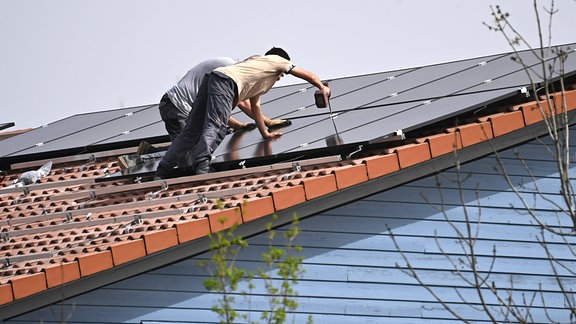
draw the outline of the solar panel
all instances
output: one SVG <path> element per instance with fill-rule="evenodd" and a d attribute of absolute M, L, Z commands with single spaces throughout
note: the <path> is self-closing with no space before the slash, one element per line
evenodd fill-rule
<path fill-rule="evenodd" d="M 157 123 L 161 124 L 158 110 L 156 105 L 135 107 L 75 115 L 5 140 L 0 142 L 0 151 L 1 157 L 9 157 L 30 154 L 47 152 L 73 148 L 80 148 L 102 143 L 119 142 L 125 141 L 135 138 L 134 134 L 130 135 L 132 131 Z M 150 132 L 149 136 L 158 136 L 165 135 L 165 131 L 161 132 L 157 127 L 152 130 L 158 134 Z"/>
<path fill-rule="evenodd" d="M 262 110 L 268 117 L 290 119 L 293 125 L 282 129 L 283 137 L 264 141 L 257 130 L 236 133 L 228 136 L 213 154 L 215 163 L 308 152 L 316 150 L 352 146 L 381 140 L 401 130 L 407 132 L 517 94 L 520 88 L 529 85 L 526 73 L 522 67 L 511 58 L 517 55 L 508 53 L 433 65 L 329 80 L 332 91 L 331 108 L 319 109 L 314 106 L 313 93 L 316 89 L 309 84 L 296 84 L 274 88 L 262 97 Z M 106 144 L 118 144 L 167 136 L 156 105 L 151 105 L 75 115 L 0 142 L 0 157 L 10 157 Z M 576 53 L 570 52 L 565 63 L 566 73 L 574 73 L 576 69 Z M 538 63 L 537 59 L 527 51 L 518 54 L 529 65 Z M 250 121 L 248 117 L 235 108 L 233 115 L 242 121 Z M 532 76 L 540 82 L 540 77 L 533 71 Z"/>
<path fill-rule="evenodd" d="M 407 132 L 515 95 L 530 83 L 524 68 L 512 59 L 516 54 L 502 54 L 411 69 L 333 80 L 330 84 L 333 94 L 331 100 L 332 114 L 326 109 L 316 109 L 309 86 L 303 85 L 300 91 L 285 98 L 277 98 L 268 108 L 263 98 L 263 111 L 276 117 L 289 118 L 294 124 L 283 130 L 284 136 L 271 140 L 263 140 L 257 131 L 227 137 L 215 153 L 213 162 L 222 162 L 305 151 L 340 145 L 370 143 L 393 135 L 399 130 Z M 527 51 L 518 54 L 527 66 L 538 66 L 539 60 Z M 576 71 L 576 56 L 573 51 L 566 61 L 565 71 Z M 531 76 L 539 83 L 543 79 L 532 71 Z"/>

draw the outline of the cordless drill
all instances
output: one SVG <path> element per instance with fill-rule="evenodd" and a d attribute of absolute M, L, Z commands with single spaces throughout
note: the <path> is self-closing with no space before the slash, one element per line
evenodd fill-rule
<path fill-rule="evenodd" d="M 314 94 L 315 104 L 317 108 L 326 108 L 328 104 L 328 102 L 330 95 L 326 95 L 325 93 L 320 90 L 316 90 Z M 323 82 L 323 85 L 329 87 L 329 86 L 328 82 Z"/>

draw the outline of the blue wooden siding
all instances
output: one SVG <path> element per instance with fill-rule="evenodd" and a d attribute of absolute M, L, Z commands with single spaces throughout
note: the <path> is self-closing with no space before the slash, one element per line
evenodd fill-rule
<path fill-rule="evenodd" d="M 459 297 L 455 288 L 472 304 L 478 305 L 477 293 L 453 273 L 453 266 L 441 252 L 440 248 L 454 259 L 465 258 L 459 240 L 450 224 L 462 231 L 466 231 L 466 215 L 471 220 L 473 231 L 479 226 L 476 247 L 480 271 L 485 274 L 490 268 L 494 248 L 497 255 L 489 281 L 503 290 L 513 284 L 512 294 L 518 302 L 523 298 L 529 299 L 542 288 L 542 295 L 537 294 L 532 302 L 533 322 L 549 322 L 544 310 L 544 303 L 550 316 L 560 322 L 570 321 L 569 314 L 545 253 L 539 243 L 542 233 L 521 202 L 495 170 L 496 159 L 492 156 L 463 165 L 460 173 L 466 180 L 459 185 L 457 173 L 452 169 L 302 220 L 299 226 L 302 231 L 296 242 L 303 247 L 305 272 L 297 287 L 299 307 L 295 315 L 296 323 L 304 323 L 310 314 L 315 323 L 460 323 L 437 302 L 435 298 L 412 278 L 396 267 L 406 265 L 393 243 L 387 228 L 392 229 L 398 243 L 425 282 L 462 316 L 476 323 L 489 320 L 483 312 L 472 308 Z M 205 271 L 197 266 L 197 261 L 208 258 L 206 254 L 134 277 L 13 319 L 7 323 L 34 322 L 53 323 L 70 316 L 67 323 L 196 323 L 216 322 L 217 318 L 210 310 L 219 296 L 204 291 L 203 282 L 207 277 Z M 533 180 L 511 149 L 501 154 L 512 182 L 521 185 L 521 195 L 530 207 L 535 206 L 539 219 L 556 228 L 569 229 L 571 225 L 566 216 L 559 214 L 555 203 L 562 204 L 554 161 L 542 148 L 542 144 L 531 142 L 517 148 L 537 180 Z M 570 290 L 576 288 L 576 279 L 568 269 L 576 269 L 576 257 L 565 241 L 545 233 L 546 240 L 555 257 L 561 259 L 566 268 L 557 268 L 560 278 Z M 267 249 L 268 241 L 264 235 L 249 239 L 251 246 L 240 255 L 239 266 L 253 270 L 263 266 L 258 260 Z M 253 311 L 252 320 L 259 319 L 258 311 L 267 309 L 267 303 L 261 281 L 253 280 L 257 286 L 248 301 L 237 295 L 238 311 Z M 494 297 L 486 293 L 488 304 L 498 304 Z M 546 195 L 545 199 L 533 194 L 536 187 Z M 569 242 L 574 249 L 574 238 Z"/>

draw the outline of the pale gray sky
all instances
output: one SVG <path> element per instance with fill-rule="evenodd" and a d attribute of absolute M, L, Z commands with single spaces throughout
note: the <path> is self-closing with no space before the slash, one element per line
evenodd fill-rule
<path fill-rule="evenodd" d="M 0 0 L 0 123 L 15 122 L 16 126 L 8 130 L 37 127 L 75 114 L 157 103 L 164 92 L 176 82 L 190 68 L 201 60 L 216 56 L 246 57 L 253 54 L 261 54 L 273 46 L 283 47 L 291 56 L 294 63 L 317 74 L 322 80 L 439 63 L 505 52 L 511 50 L 501 35 L 488 30 L 482 23 L 492 21 L 490 6 L 502 3 L 503 9 L 511 13 L 512 23 L 537 46 L 536 22 L 532 2 L 527 0 L 503 1 L 473 0 L 370 0 L 349 1 L 337 0 L 297 0 L 283 1 L 261 0 L 219 0 L 201 1 L 179 0 Z M 573 18 L 576 11 L 576 0 L 556 0 L 557 13 L 554 17 L 552 44 L 576 43 Z M 296 78 L 288 76 L 279 85 L 300 82 Z M 550 1 L 539 1 L 540 8 Z"/>

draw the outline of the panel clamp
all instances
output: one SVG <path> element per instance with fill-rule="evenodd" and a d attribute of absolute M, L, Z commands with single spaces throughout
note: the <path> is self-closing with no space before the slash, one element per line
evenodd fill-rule
<path fill-rule="evenodd" d="M 294 172 L 299 172 L 301 171 L 301 167 L 299 163 L 300 162 L 294 162 L 292 163 L 293 171 Z"/>

